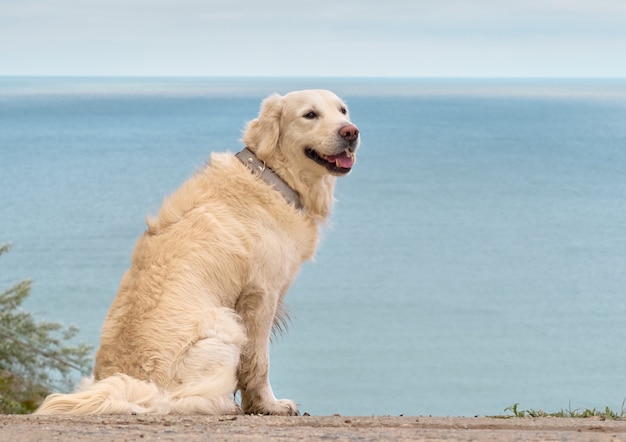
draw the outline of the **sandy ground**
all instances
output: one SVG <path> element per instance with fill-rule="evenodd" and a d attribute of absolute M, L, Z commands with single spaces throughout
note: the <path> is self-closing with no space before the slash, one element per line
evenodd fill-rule
<path fill-rule="evenodd" d="M 242 416 L 220 417 L 192 416 L 56 416 L 0 415 L 0 441 L 150 441 L 154 440 L 167 441 L 307 441 L 321 440 L 342 441 L 378 441 L 382 440 L 399 441 L 417 440 L 468 441 L 626 441 L 626 421 L 600 420 L 595 418 L 583 419 L 549 418 L 483 418 L 399 417 L 380 416 L 364 417 L 326 416 L 273 417 L 267 416 Z"/>

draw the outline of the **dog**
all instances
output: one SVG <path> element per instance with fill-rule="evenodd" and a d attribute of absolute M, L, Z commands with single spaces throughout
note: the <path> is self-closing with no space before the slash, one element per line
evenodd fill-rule
<path fill-rule="evenodd" d="M 130 268 L 124 275 L 103 326 L 92 378 L 84 378 L 75 394 L 50 394 L 35 413 L 40 414 L 109 414 L 158 413 L 226 415 L 233 414 L 298 415 L 297 405 L 289 399 L 275 399 L 269 380 L 269 342 L 273 328 L 283 328 L 286 316 L 282 300 L 304 261 L 314 257 L 320 229 L 331 212 L 336 178 L 348 174 L 354 165 L 360 141 L 359 129 L 351 122 L 346 104 L 334 93 L 324 90 L 307 90 L 269 96 L 262 103 L 258 117 L 246 124 L 242 140 L 246 148 L 237 154 L 213 152 L 208 163 L 165 200 L 156 217 L 147 220 L 147 229 L 133 250 Z"/>

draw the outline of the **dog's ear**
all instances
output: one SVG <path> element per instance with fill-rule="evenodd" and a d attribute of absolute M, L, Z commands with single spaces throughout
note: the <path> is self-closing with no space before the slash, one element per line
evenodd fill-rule
<path fill-rule="evenodd" d="M 264 160 L 271 156 L 279 140 L 280 130 L 280 122 L 283 106 L 283 97 L 278 94 L 273 94 L 263 101 L 258 117 L 247 124 L 243 137 L 243 142 L 256 154 L 259 159 Z"/>

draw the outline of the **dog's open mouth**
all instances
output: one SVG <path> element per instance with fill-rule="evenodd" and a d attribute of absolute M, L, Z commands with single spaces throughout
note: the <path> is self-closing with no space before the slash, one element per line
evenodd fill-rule
<path fill-rule="evenodd" d="M 349 173 L 355 162 L 355 158 L 354 153 L 347 149 L 340 153 L 335 155 L 324 155 L 310 148 L 306 148 L 305 151 L 306 156 L 321 165 L 325 167 L 330 171 L 334 173 L 343 174 Z"/>

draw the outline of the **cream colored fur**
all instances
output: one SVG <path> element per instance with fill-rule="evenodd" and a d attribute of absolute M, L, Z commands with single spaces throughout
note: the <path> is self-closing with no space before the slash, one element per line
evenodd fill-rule
<path fill-rule="evenodd" d="M 51 394 L 38 409 L 37 414 L 180 413 L 233 414 L 240 412 L 287 415 L 297 414 L 296 404 L 290 400 L 275 398 L 269 382 L 269 340 L 272 328 L 281 319 L 283 298 L 303 262 L 313 256 L 318 242 L 318 229 L 331 211 L 335 176 L 322 166 L 304 155 L 305 148 L 310 147 L 323 154 L 332 155 L 344 149 L 345 142 L 338 132 L 350 122 L 341 100 L 327 90 L 293 92 L 284 96 L 274 95 L 264 101 L 258 118 L 248 124 L 242 139 L 262 160 L 300 194 L 304 209 L 299 210 L 287 203 L 279 193 L 252 173 L 231 153 L 213 154 L 209 163 L 166 200 L 155 218 L 148 220 L 148 228 L 135 247 L 130 268 L 124 275 L 103 327 L 100 346 L 96 356 L 93 380 L 86 379 L 75 394 Z M 234 392 L 241 391 L 241 405 L 234 401 Z M 312 110 L 317 113 L 314 119 L 302 117 Z"/>

